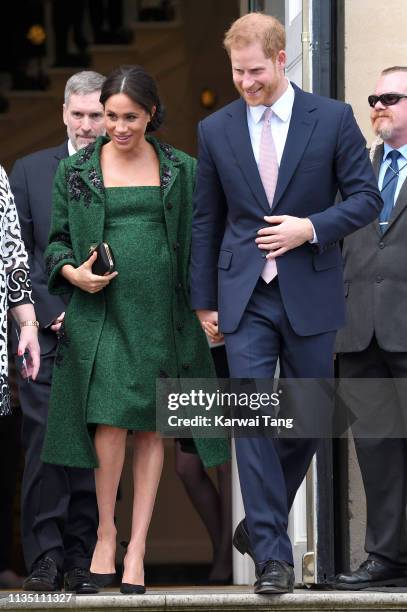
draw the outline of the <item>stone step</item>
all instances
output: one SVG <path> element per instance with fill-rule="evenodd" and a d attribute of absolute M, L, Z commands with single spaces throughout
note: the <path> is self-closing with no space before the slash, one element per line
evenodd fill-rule
<path fill-rule="evenodd" d="M 6 593 L 0 591 L 0 610 L 59 611 L 76 609 L 86 612 L 92 612 L 106 608 L 118 612 L 130 611 L 145 612 L 163 611 L 178 612 L 195 612 L 254 611 L 259 612 L 274 611 L 278 612 L 307 611 L 360 611 L 369 612 L 379 610 L 387 612 L 407 610 L 407 589 L 361 592 L 337 592 L 296 589 L 294 594 L 261 596 L 255 595 L 246 587 L 202 588 L 157 588 L 149 589 L 146 595 L 126 596 L 112 590 L 96 595 L 73 596 L 69 599 L 69 594 L 32 594 L 21 592 Z M 31 601 L 28 595 L 32 595 Z"/>

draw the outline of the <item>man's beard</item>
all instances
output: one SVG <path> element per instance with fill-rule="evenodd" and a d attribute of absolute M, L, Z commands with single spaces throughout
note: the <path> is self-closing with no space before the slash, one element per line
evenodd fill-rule
<path fill-rule="evenodd" d="M 374 131 L 376 135 L 380 137 L 384 141 L 389 140 L 393 133 L 393 129 L 391 124 L 381 126 L 381 121 L 376 127 L 375 125 L 376 121 L 382 119 L 386 119 L 390 121 L 389 117 L 386 115 L 379 115 L 378 117 L 374 118 L 372 122 Z"/>
<path fill-rule="evenodd" d="M 252 103 L 252 105 L 258 105 L 267 103 L 267 101 L 271 99 L 275 91 L 275 87 L 272 83 L 268 82 L 261 84 L 261 96 L 259 96 L 259 99 L 254 99 L 249 96 L 238 84 L 234 84 L 236 89 L 242 98 L 245 99 L 248 104 Z"/>

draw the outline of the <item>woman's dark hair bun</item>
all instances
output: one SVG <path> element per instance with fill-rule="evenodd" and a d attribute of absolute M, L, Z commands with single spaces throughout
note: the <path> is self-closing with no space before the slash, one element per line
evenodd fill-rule
<path fill-rule="evenodd" d="M 156 110 L 150 121 L 147 125 L 146 131 L 149 132 L 155 131 L 155 130 L 159 129 L 163 122 L 165 117 L 165 107 L 159 102 L 156 106 Z"/>

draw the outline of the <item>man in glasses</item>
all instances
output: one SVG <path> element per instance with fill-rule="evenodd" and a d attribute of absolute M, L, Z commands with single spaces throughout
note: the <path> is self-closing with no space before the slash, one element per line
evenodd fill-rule
<path fill-rule="evenodd" d="M 407 586 L 407 529 L 406 512 L 407 490 L 406 388 L 407 370 L 407 99 L 407 67 L 396 66 L 383 70 L 378 81 L 375 94 L 368 97 L 373 131 L 383 142 L 371 150 L 371 157 L 384 203 L 380 218 L 345 239 L 343 251 L 345 263 L 344 274 L 347 299 L 347 326 L 338 332 L 336 349 L 340 356 L 339 360 L 340 372 L 346 399 L 351 398 L 350 408 L 355 419 L 352 426 L 356 449 L 365 489 L 367 506 L 367 521 L 365 547 L 368 557 L 355 571 L 339 574 L 335 581 L 336 588 L 357 590 L 372 586 Z"/>

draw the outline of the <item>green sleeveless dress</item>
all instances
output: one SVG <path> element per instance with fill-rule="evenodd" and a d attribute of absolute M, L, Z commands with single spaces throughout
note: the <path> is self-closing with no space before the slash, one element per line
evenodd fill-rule
<path fill-rule="evenodd" d="M 171 276 L 170 256 L 160 187 L 118 187 L 106 189 L 106 204 L 104 240 L 111 246 L 115 259 L 118 275 L 105 290 L 106 312 L 92 373 L 87 404 L 87 424 L 105 424 L 129 429 L 155 431 L 155 383 L 157 376 L 177 376 L 174 366 L 176 362 L 170 297 L 173 283 Z"/>

